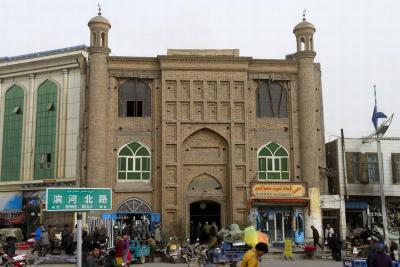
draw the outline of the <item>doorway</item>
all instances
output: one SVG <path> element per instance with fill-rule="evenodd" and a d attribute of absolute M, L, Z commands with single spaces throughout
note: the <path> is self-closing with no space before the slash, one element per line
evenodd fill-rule
<path fill-rule="evenodd" d="M 339 238 L 341 238 L 340 233 L 340 210 L 338 209 L 324 209 L 326 210 L 322 210 L 322 216 L 323 232 L 324 234 L 327 224 L 329 224 L 333 228 L 335 233 L 337 233 Z M 324 238 L 328 238 L 326 237 L 324 236 Z"/>
<path fill-rule="evenodd" d="M 293 212 L 284 208 L 277 209 L 275 208 L 268 208 L 264 211 L 260 211 L 261 218 L 260 223 L 260 227 L 263 232 L 267 233 L 270 242 L 282 242 L 288 238 L 293 238 L 294 234 L 293 225 Z"/>
<path fill-rule="evenodd" d="M 221 205 L 218 203 L 213 201 L 205 200 L 200 200 L 202 201 L 197 201 L 191 204 L 190 205 L 190 221 L 193 221 L 193 226 L 194 224 L 195 229 L 191 229 L 191 231 L 195 231 L 199 229 L 196 229 L 200 222 L 202 226 L 203 225 L 207 222 L 211 226 L 212 222 L 216 222 L 218 228 L 221 228 Z M 191 233 L 192 237 L 193 233 Z"/>

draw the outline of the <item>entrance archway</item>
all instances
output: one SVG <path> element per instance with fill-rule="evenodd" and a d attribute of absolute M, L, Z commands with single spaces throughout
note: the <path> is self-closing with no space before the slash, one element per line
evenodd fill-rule
<path fill-rule="evenodd" d="M 200 222 L 202 226 L 207 222 L 210 226 L 214 221 L 220 229 L 221 223 L 221 205 L 217 202 L 212 201 L 208 200 L 201 200 L 190 204 L 190 221 L 193 221 L 194 227 L 191 231 L 196 231 L 194 235 L 198 238 L 200 238 L 197 227 Z M 190 234 L 193 236 L 193 233 Z"/>

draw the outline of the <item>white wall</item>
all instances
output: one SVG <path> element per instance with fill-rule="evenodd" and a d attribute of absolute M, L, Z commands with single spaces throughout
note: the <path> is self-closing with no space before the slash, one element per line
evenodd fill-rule
<path fill-rule="evenodd" d="M 33 170 L 35 139 L 36 96 L 37 90 L 42 83 L 48 79 L 56 83 L 58 91 L 57 120 L 57 144 L 56 148 L 57 158 L 57 168 L 55 176 L 58 180 L 72 179 L 76 179 L 79 173 L 80 163 L 78 162 L 80 150 L 79 146 L 80 128 L 82 125 L 82 104 L 84 100 L 86 81 L 85 75 L 82 71 L 77 58 L 87 58 L 86 51 L 75 51 L 62 54 L 4 63 L 0 63 L 0 78 L 2 82 L 0 86 L 0 167 L 1 169 L 1 156 L 3 132 L 4 96 L 6 91 L 15 84 L 21 86 L 25 92 L 24 117 L 24 128 L 22 145 L 23 155 L 21 159 L 23 181 L 28 182 L 33 180 Z M 65 98 L 67 99 L 65 110 Z M 49 68 L 42 68 L 47 65 Z"/>
<path fill-rule="evenodd" d="M 383 161 L 384 181 L 384 190 L 386 196 L 400 196 L 400 184 L 393 184 L 392 173 L 392 164 L 391 153 L 400 153 L 400 140 L 382 140 L 381 145 Z M 348 152 L 373 153 L 377 153 L 377 146 L 376 142 L 368 143 L 363 144 L 361 139 L 349 138 L 345 140 L 345 151 Z M 347 189 L 349 195 L 362 195 L 379 196 L 379 184 L 348 184 Z M 342 161 L 341 159 L 342 155 L 340 147 L 340 138 L 338 141 L 339 148 L 338 150 L 339 164 L 339 168 L 340 182 L 342 188 L 344 185 L 343 174 Z"/>

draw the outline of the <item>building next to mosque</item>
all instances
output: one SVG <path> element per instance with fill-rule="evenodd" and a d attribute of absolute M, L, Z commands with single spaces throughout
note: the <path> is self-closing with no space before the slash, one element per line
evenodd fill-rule
<path fill-rule="evenodd" d="M 314 39 L 315 27 L 304 19 L 293 29 L 298 50 L 282 59 L 258 59 L 240 56 L 237 49 L 215 50 L 185 50 L 169 49 L 166 55 L 150 57 L 109 56 L 113 41 L 108 37 L 112 23 L 100 14 L 89 21 L 90 47 L 32 55 L 0 60 L 0 82 L 1 168 L 0 197 L 7 197 L 8 192 L 25 192 L 26 197 L 18 212 L 24 210 L 34 224 L 43 207 L 36 213 L 27 208 L 44 200 L 39 196 L 47 186 L 113 188 L 113 213 L 124 214 L 155 212 L 160 214 L 165 231 L 173 231 L 178 224 L 188 235 L 190 223 L 216 222 L 221 228 L 236 223 L 243 226 L 253 223 L 270 234 L 270 241 L 280 241 L 292 236 L 298 243 L 311 236 L 310 226 L 314 225 L 321 231 L 320 191 L 325 164 L 324 135 L 320 64 L 315 63 Z M 50 220 L 60 220 L 66 213 L 61 216 L 46 214 Z M 91 211 L 88 215 L 101 215 Z"/>
<path fill-rule="evenodd" d="M 188 234 L 190 222 L 214 222 L 223 227 L 235 223 L 243 226 L 252 223 L 269 232 L 271 241 L 278 241 L 294 236 L 298 241 L 311 236 L 310 226 L 314 225 L 321 230 L 320 186 L 325 165 L 324 138 L 320 65 L 314 62 L 315 53 L 313 36 L 316 28 L 304 19 L 293 29 L 298 50 L 284 59 L 257 59 L 239 56 L 239 50 L 190 50 L 168 49 L 167 54 L 154 57 L 110 56 L 113 40 L 109 37 L 111 22 L 100 14 L 89 21 L 90 37 L 87 100 L 87 122 L 85 134 L 82 186 L 113 188 L 113 204 L 115 213 L 153 211 L 161 213 L 164 229 L 171 230 L 176 225 L 184 225 Z"/>
<path fill-rule="evenodd" d="M 62 226 L 66 223 L 72 224 L 74 214 L 70 212 L 62 212 L 50 213 L 45 211 L 45 190 L 49 187 L 75 187 L 79 185 L 81 170 L 80 164 L 82 151 L 81 146 L 83 139 L 84 105 L 86 81 L 87 55 L 86 46 L 80 46 L 12 57 L 6 57 L 0 58 L 0 166 L 0 228 L 14 226 L 22 227 L 28 236 L 35 230 L 36 225 L 40 222 L 53 225 Z"/>

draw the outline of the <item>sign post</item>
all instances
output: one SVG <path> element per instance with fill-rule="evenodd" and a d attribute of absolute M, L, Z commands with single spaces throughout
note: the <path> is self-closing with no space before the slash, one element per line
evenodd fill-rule
<path fill-rule="evenodd" d="M 77 266 L 80 267 L 82 266 L 82 214 L 81 212 L 77 212 Z"/>
<path fill-rule="evenodd" d="M 82 267 L 82 211 L 91 211 L 112 210 L 112 189 L 108 188 L 47 188 L 46 193 L 46 211 L 73 211 L 77 212 L 77 266 Z"/>

